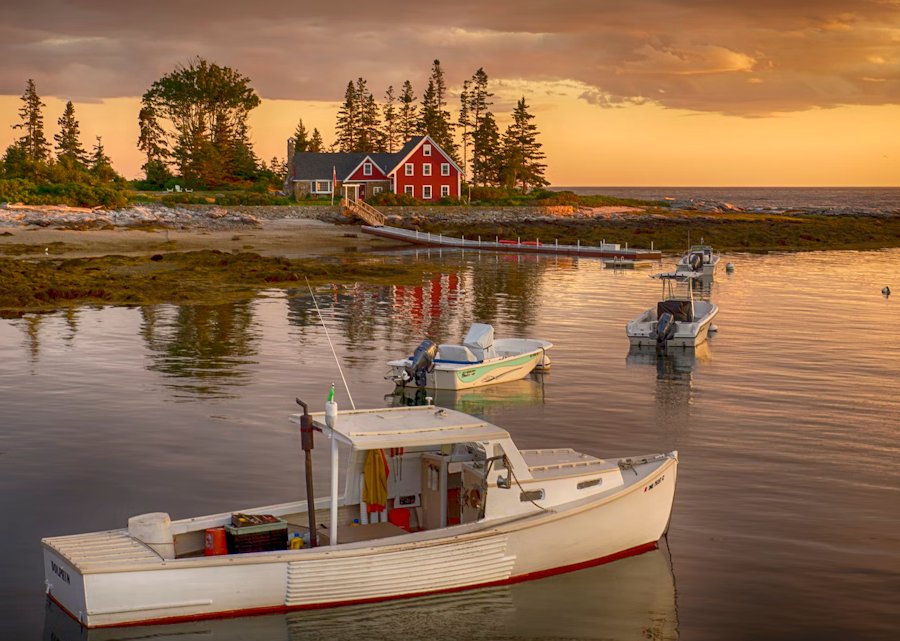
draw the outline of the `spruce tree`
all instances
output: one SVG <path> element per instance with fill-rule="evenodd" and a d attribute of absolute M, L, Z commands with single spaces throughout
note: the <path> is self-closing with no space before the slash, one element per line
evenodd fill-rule
<path fill-rule="evenodd" d="M 495 95 L 488 91 L 488 77 L 482 68 L 478 68 L 468 85 L 466 107 L 471 128 L 470 137 L 472 141 L 472 148 L 473 159 L 476 155 L 483 156 L 491 153 L 491 151 L 478 149 L 475 143 L 474 134 L 481 126 L 481 122 L 492 104 L 491 98 Z M 478 183 L 479 179 L 473 167 L 472 178 L 473 183 Z"/>
<path fill-rule="evenodd" d="M 73 102 L 68 101 L 64 111 L 58 122 L 60 130 L 54 137 L 58 162 L 68 169 L 86 166 L 86 154 L 80 142 L 80 135 L 79 124 L 75 117 Z"/>
<path fill-rule="evenodd" d="M 398 112 L 398 128 L 401 140 L 399 145 L 403 145 L 411 138 L 419 134 L 419 121 L 418 110 L 415 102 L 416 98 L 409 80 L 404 82 L 399 101 L 400 104 Z"/>
<path fill-rule="evenodd" d="M 335 129 L 336 137 L 335 144 L 340 152 L 350 152 L 355 151 L 359 143 L 360 123 L 359 104 L 354 83 L 350 80 L 345 91 L 345 99 L 338 112 Z"/>
<path fill-rule="evenodd" d="M 309 144 L 307 151 L 312 152 L 323 152 L 325 148 L 322 137 L 318 129 L 314 128 Z"/>
<path fill-rule="evenodd" d="M 468 151 L 469 143 L 472 133 L 470 130 L 472 126 L 468 104 L 469 99 L 468 96 L 470 81 L 467 80 L 463 82 L 463 87 L 460 96 L 460 107 L 457 125 L 462 131 L 461 135 L 463 152 L 462 158 L 463 180 L 467 180 L 468 158 Z"/>
<path fill-rule="evenodd" d="M 13 126 L 13 128 L 23 130 L 23 136 L 18 139 L 17 144 L 24 152 L 27 159 L 33 162 L 46 163 L 50 158 L 50 147 L 44 133 L 44 126 L 42 108 L 46 106 L 37 94 L 34 79 L 28 79 L 25 92 L 21 98 L 23 105 L 18 112 L 22 122 Z"/>
<path fill-rule="evenodd" d="M 382 108 L 384 143 L 384 151 L 392 153 L 403 145 L 400 140 L 399 121 L 399 115 L 395 105 L 397 99 L 395 95 L 393 86 L 389 86 L 385 94 L 384 103 Z"/>
<path fill-rule="evenodd" d="M 537 140 L 538 131 L 536 125 L 531 122 L 535 117 L 529 113 L 523 96 L 518 102 L 513 112 L 513 121 L 506 130 L 503 140 L 503 146 L 506 163 L 504 181 L 509 186 L 520 185 L 524 192 L 549 184 L 544 177 L 545 164 L 541 162 L 546 156 L 541 150 L 542 145 Z"/>
<path fill-rule="evenodd" d="M 90 171 L 100 182 L 113 182 L 121 178 L 112 167 L 110 158 L 106 155 L 104 146 L 103 146 L 101 137 L 97 135 L 96 142 L 91 152 L 90 161 Z"/>
<path fill-rule="evenodd" d="M 146 181 L 152 185 L 160 187 L 172 177 L 167 161 L 170 156 L 166 140 L 166 133 L 157 119 L 155 108 L 146 104 L 139 112 L 139 131 L 138 148 L 146 155 L 146 161 L 142 167 L 145 173 Z"/>
<path fill-rule="evenodd" d="M 295 144 L 295 152 L 305 152 L 310 151 L 309 147 L 311 142 L 307 131 L 303 123 L 302 119 L 300 119 L 293 136 Z"/>
<path fill-rule="evenodd" d="M 457 147 L 453 137 L 453 126 L 450 113 L 446 109 L 446 86 L 440 61 L 435 59 L 432 66 L 432 71 L 422 101 L 419 127 L 422 133 L 429 135 L 452 159 L 457 160 Z"/>
<path fill-rule="evenodd" d="M 488 110 L 482 115 L 478 128 L 473 131 L 473 149 L 472 164 L 473 184 L 480 185 L 498 185 L 503 164 L 503 157 L 501 150 L 500 133 L 493 114 Z"/>
<path fill-rule="evenodd" d="M 378 107 L 373 95 L 368 89 L 366 81 L 361 76 L 357 81 L 355 90 L 359 116 L 359 136 L 357 146 L 350 151 L 367 152 L 377 152 L 383 149 L 383 138 Z"/>

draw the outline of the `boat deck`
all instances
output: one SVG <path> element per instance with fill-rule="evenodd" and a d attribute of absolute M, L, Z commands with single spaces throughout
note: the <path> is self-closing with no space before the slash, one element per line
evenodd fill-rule
<path fill-rule="evenodd" d="M 520 451 L 534 479 L 548 479 L 618 469 L 618 463 L 580 453 L 570 448 L 559 448 L 555 449 L 533 449 Z"/>
<path fill-rule="evenodd" d="M 129 535 L 126 529 L 44 538 L 42 543 L 59 554 L 83 574 L 111 571 L 123 567 L 131 570 L 143 567 L 156 567 L 164 563 L 163 559 L 149 547 Z"/>

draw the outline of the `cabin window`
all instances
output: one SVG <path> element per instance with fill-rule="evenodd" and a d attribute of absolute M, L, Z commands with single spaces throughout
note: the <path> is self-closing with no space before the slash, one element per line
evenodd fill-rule
<path fill-rule="evenodd" d="M 315 181 L 315 192 L 320 193 L 331 193 L 331 181 Z"/>
<path fill-rule="evenodd" d="M 524 491 L 520 493 L 520 501 L 523 502 L 536 501 L 544 499 L 545 494 L 543 489 L 536 490 Z"/>
<path fill-rule="evenodd" d="M 414 186 L 412 185 L 406 185 L 404 188 L 404 192 L 405 194 L 410 196 L 414 196 Z"/>
<path fill-rule="evenodd" d="M 422 165 L 423 176 L 431 176 L 432 165 L 430 163 L 426 163 Z"/>
<path fill-rule="evenodd" d="M 441 197 L 449 197 L 450 193 L 450 189 L 449 185 L 442 185 L 441 188 Z"/>
<path fill-rule="evenodd" d="M 432 148 L 430 144 L 425 144 L 423 147 L 423 155 L 426 156 L 431 156 L 431 154 Z"/>
<path fill-rule="evenodd" d="M 414 174 L 414 167 L 413 163 L 405 163 L 405 175 L 408 176 L 413 176 Z"/>
<path fill-rule="evenodd" d="M 426 200 L 428 200 L 432 198 L 432 187 L 429 185 L 424 185 L 422 188 L 422 198 Z"/>
<path fill-rule="evenodd" d="M 364 176 L 371 176 L 372 174 L 372 165 L 369 163 L 365 163 L 363 167 L 363 172 Z"/>
<path fill-rule="evenodd" d="M 602 481 L 601 477 L 596 479 L 593 479 L 580 482 L 576 485 L 579 490 L 600 485 Z"/>
<path fill-rule="evenodd" d="M 444 176 L 449 176 L 450 174 L 450 164 L 448 163 L 442 163 L 441 166 L 441 175 Z"/>

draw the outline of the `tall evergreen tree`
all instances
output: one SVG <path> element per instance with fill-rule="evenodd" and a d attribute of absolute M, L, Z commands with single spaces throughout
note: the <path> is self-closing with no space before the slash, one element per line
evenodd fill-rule
<path fill-rule="evenodd" d="M 336 137 L 335 144 L 340 152 L 345 152 L 355 151 L 359 143 L 360 129 L 360 122 L 359 103 L 354 82 L 349 81 L 346 88 L 344 102 L 339 109 L 335 129 Z"/>
<path fill-rule="evenodd" d="M 139 111 L 139 131 L 138 148 L 146 155 L 146 161 L 142 167 L 145 173 L 146 181 L 160 187 L 172 177 L 167 162 L 170 155 L 167 145 L 166 134 L 159 122 L 155 110 L 152 106 L 146 105 Z"/>
<path fill-rule="evenodd" d="M 468 104 L 469 99 L 468 96 L 470 81 L 466 80 L 463 84 L 462 90 L 460 94 L 460 107 L 457 125 L 462 131 L 461 135 L 462 143 L 462 158 L 463 180 L 467 180 L 468 174 L 468 154 L 469 140 L 472 134 L 470 130 L 472 126 Z"/>
<path fill-rule="evenodd" d="M 74 104 L 68 100 L 64 112 L 57 122 L 61 130 L 53 137 L 56 143 L 57 161 L 68 169 L 84 167 L 86 163 L 86 154 L 80 141 L 79 123 L 75 118 Z"/>
<path fill-rule="evenodd" d="M 378 106 L 373 95 L 368 89 L 366 81 L 361 77 L 356 82 L 356 97 L 359 110 L 359 138 L 357 147 L 351 151 L 369 152 L 383 151 L 383 137 Z"/>
<path fill-rule="evenodd" d="M 503 157 L 501 151 L 500 133 L 493 114 L 488 110 L 482 115 L 478 128 L 473 131 L 472 182 L 478 185 L 498 185 L 500 181 L 500 174 L 503 162 Z"/>
<path fill-rule="evenodd" d="M 303 123 L 302 119 L 300 119 L 293 136 L 295 144 L 295 152 L 303 152 L 310 151 L 309 147 L 311 142 L 309 138 L 309 135 Z"/>
<path fill-rule="evenodd" d="M 432 71 L 425 91 L 423 95 L 420 116 L 420 130 L 431 137 L 443 150 L 455 160 L 457 160 L 457 146 L 453 137 L 453 125 L 451 121 L 451 114 L 446 109 L 446 86 L 442 69 L 439 60 L 435 59 L 432 66 Z"/>
<path fill-rule="evenodd" d="M 410 80 L 405 80 L 399 99 L 398 122 L 398 129 L 400 136 L 400 144 L 401 146 L 414 136 L 419 134 L 419 119 L 417 106 L 415 102 L 416 98 Z"/>
<path fill-rule="evenodd" d="M 538 130 L 536 125 L 531 121 L 535 118 L 528 110 L 524 96 L 518 102 L 513 112 L 513 121 L 506 130 L 503 139 L 504 156 L 506 161 L 504 183 L 510 186 L 518 185 L 526 192 L 531 189 L 549 184 L 544 177 L 545 164 L 541 162 L 545 158 L 545 154 L 541 151 L 542 144 L 537 141 Z"/>
<path fill-rule="evenodd" d="M 43 163 L 50 160 L 50 146 L 44 134 L 44 125 L 42 109 L 46 106 L 37 94 L 34 79 L 28 79 L 25 92 L 21 98 L 23 105 L 19 111 L 21 122 L 12 127 L 23 131 L 23 136 L 18 139 L 17 144 L 24 152 L 27 159 L 33 162 Z"/>
<path fill-rule="evenodd" d="M 396 106 L 397 99 L 395 95 L 393 86 L 392 85 L 387 88 L 384 99 L 384 104 L 382 108 L 384 143 L 384 151 L 392 153 L 400 148 L 405 141 L 400 141 L 399 116 Z"/>
<path fill-rule="evenodd" d="M 481 150 L 477 148 L 474 138 L 474 132 L 480 128 L 482 120 L 492 104 L 491 98 L 495 95 L 488 91 L 488 77 L 483 68 L 479 68 L 473 75 L 468 87 L 466 102 L 467 115 L 471 125 L 470 136 L 472 140 L 472 151 L 473 157 L 493 153 L 489 150 Z M 477 184 L 480 180 L 473 167 L 472 181 Z"/>
<path fill-rule="evenodd" d="M 307 151 L 314 152 L 324 152 L 325 146 L 321 135 L 318 129 L 314 127 Z"/>

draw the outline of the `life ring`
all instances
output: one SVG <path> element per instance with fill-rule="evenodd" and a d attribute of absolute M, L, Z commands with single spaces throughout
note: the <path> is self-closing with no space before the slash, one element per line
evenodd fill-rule
<path fill-rule="evenodd" d="M 476 488 L 471 488 L 465 492 L 464 499 L 466 505 L 474 509 L 480 510 L 482 506 L 482 495 L 480 489 Z"/>

